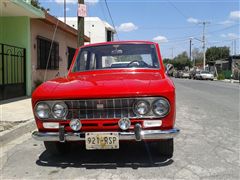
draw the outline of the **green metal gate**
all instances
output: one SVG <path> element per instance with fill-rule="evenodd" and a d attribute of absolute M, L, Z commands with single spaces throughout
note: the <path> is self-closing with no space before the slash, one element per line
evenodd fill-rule
<path fill-rule="evenodd" d="M 3 44 L 0 43 L 0 100 L 3 100 L 26 95 L 26 69 L 25 65 L 26 61 L 26 49 L 14 46 Z"/>

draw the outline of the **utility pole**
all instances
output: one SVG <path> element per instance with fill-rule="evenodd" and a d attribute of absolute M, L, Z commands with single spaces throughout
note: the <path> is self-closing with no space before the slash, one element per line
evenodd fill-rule
<path fill-rule="evenodd" d="M 234 39 L 234 55 L 236 55 L 236 39 Z"/>
<path fill-rule="evenodd" d="M 203 33 L 202 37 L 203 51 L 203 56 L 204 54 L 203 61 L 203 68 L 205 71 L 206 59 L 206 45 L 205 30 L 206 24 L 210 24 L 210 22 L 204 21 L 200 23 L 203 24 Z"/>
<path fill-rule="evenodd" d="M 78 0 L 78 42 L 77 40 L 78 44 L 77 43 L 78 47 L 81 46 L 85 45 L 84 44 L 84 15 L 82 14 L 84 10 L 83 6 L 81 5 L 84 5 L 84 0 Z M 86 5 L 85 7 L 85 12 L 86 10 Z M 85 13 L 86 15 L 86 12 Z"/>
<path fill-rule="evenodd" d="M 174 55 L 173 50 L 174 52 L 174 48 L 172 47 L 173 48 L 169 48 L 171 49 L 171 53 L 172 59 L 173 61 Z"/>
<path fill-rule="evenodd" d="M 190 61 L 192 61 L 192 38 L 190 38 L 190 46 L 189 53 Z"/>
<path fill-rule="evenodd" d="M 66 0 L 64 0 L 64 23 L 66 23 Z"/>

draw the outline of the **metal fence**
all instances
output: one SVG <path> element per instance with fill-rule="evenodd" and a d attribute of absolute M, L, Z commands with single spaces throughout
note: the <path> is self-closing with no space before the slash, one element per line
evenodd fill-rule
<path fill-rule="evenodd" d="M 26 60 L 26 49 L 24 48 L 14 46 L 0 43 L 0 100 L 23 96 L 26 94 L 26 66 L 25 68 Z"/>

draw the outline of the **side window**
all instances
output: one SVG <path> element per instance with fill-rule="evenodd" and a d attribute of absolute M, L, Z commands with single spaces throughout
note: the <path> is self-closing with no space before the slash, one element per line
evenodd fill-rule
<path fill-rule="evenodd" d="M 81 54 L 80 59 L 81 60 L 77 62 L 80 64 L 77 66 L 81 68 L 77 68 L 81 71 L 85 71 L 86 69 L 88 54 L 88 52 L 87 51 L 83 51 Z"/>
<path fill-rule="evenodd" d="M 78 56 L 77 59 L 73 68 L 73 72 L 83 71 L 86 70 L 87 60 L 88 56 L 88 52 L 86 51 L 81 52 Z"/>
<path fill-rule="evenodd" d="M 89 68 L 90 70 L 95 69 L 96 69 L 96 57 L 94 53 L 91 53 L 90 57 L 90 61 Z"/>

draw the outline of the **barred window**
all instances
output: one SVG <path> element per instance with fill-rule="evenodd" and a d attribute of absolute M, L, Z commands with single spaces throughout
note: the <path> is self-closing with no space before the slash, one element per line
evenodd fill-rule
<path fill-rule="evenodd" d="M 37 68 L 40 69 L 50 69 L 55 70 L 59 69 L 59 45 L 58 43 L 54 41 L 51 48 L 51 46 L 52 41 L 48 39 L 38 36 L 37 39 Z M 51 49 L 51 53 L 50 56 L 49 56 L 50 50 Z M 49 62 L 46 61 L 48 61 L 48 57 L 49 58 Z"/>

